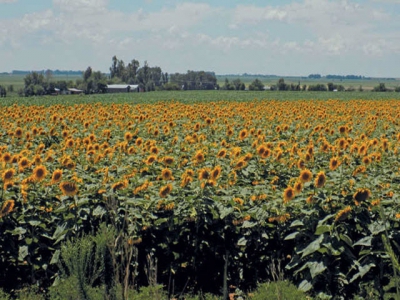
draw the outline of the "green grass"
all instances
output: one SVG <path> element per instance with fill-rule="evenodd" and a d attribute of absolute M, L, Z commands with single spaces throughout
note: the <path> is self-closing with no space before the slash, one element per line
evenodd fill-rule
<path fill-rule="evenodd" d="M 296 92 L 263 91 L 261 92 L 247 91 L 174 91 L 168 92 L 164 91 L 162 92 L 109 94 L 87 95 L 63 95 L 57 96 L 25 97 L 9 96 L 0 99 L 0 105 L 7 106 L 15 104 L 26 105 L 42 105 L 67 104 L 71 105 L 83 103 L 95 103 L 99 102 L 107 104 L 116 103 L 152 103 L 160 101 L 177 101 L 191 103 L 210 101 L 219 101 L 223 100 L 232 101 L 247 101 L 256 99 L 283 100 L 326 100 L 333 99 L 342 100 L 361 99 L 370 100 L 391 99 L 400 100 L 400 93 L 392 92 Z"/>

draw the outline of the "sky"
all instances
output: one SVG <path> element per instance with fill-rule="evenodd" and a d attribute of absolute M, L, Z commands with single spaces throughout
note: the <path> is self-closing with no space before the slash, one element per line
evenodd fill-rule
<path fill-rule="evenodd" d="M 83 70 L 90 66 L 95 70 L 108 72 L 113 55 L 127 63 L 136 58 L 142 65 L 145 60 L 151 66 L 160 66 L 164 72 L 172 73 L 193 70 L 213 71 L 217 74 L 271 74 L 285 76 L 304 76 L 317 73 L 323 75 L 332 74 L 345 75 L 349 74 L 376 77 L 391 77 L 400 78 L 400 0 L 273 0 L 269 1 L 215 0 L 187 1 L 175 0 L 0 0 L 0 71 L 57 69 L 64 70 Z"/>

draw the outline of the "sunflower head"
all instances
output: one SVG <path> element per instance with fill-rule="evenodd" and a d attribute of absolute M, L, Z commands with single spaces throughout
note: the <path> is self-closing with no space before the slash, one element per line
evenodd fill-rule
<path fill-rule="evenodd" d="M 12 169 L 9 169 L 5 170 L 2 174 L 2 178 L 4 182 L 7 182 L 12 181 L 13 177 L 15 174 L 15 170 L 11 168 Z"/>
<path fill-rule="evenodd" d="M 305 183 L 311 181 L 312 177 L 312 174 L 310 170 L 308 169 L 303 169 L 300 173 L 299 178 L 300 182 Z"/>
<path fill-rule="evenodd" d="M 171 193 L 173 186 L 172 188 L 172 184 L 168 184 L 160 188 L 159 194 L 161 198 L 163 198 L 167 197 L 167 195 Z"/>
<path fill-rule="evenodd" d="M 173 180 L 174 178 L 172 174 L 172 171 L 170 169 L 166 168 L 164 168 L 161 173 L 161 176 L 163 180 Z"/>
<path fill-rule="evenodd" d="M 14 200 L 6 200 L 2 206 L 0 213 L 0 217 L 2 217 L 12 212 L 15 205 L 15 204 Z"/>
<path fill-rule="evenodd" d="M 78 190 L 78 189 L 75 183 L 73 182 L 61 182 L 59 185 L 59 187 L 61 190 L 63 194 L 63 195 L 68 196 L 73 196 L 77 194 Z"/>
<path fill-rule="evenodd" d="M 294 199 L 295 195 L 295 190 L 290 186 L 289 186 L 284 190 L 283 195 L 283 202 L 286 203 L 287 203 Z"/>
<path fill-rule="evenodd" d="M 326 176 L 324 172 L 322 171 L 318 173 L 315 179 L 315 186 L 318 188 L 320 188 L 324 186 L 326 182 Z"/>

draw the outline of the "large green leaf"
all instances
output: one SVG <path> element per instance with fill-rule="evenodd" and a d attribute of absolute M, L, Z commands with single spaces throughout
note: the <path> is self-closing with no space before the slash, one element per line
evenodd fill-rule
<path fill-rule="evenodd" d="M 353 246 L 371 246 L 372 238 L 374 237 L 370 236 L 369 236 L 362 238 L 353 244 Z"/>
<path fill-rule="evenodd" d="M 323 262 L 310 262 L 309 265 L 309 267 L 312 278 L 314 278 L 318 275 L 325 271 L 327 267 L 325 265 Z"/>
<path fill-rule="evenodd" d="M 315 235 L 320 235 L 326 232 L 330 232 L 332 228 L 332 226 L 330 225 L 318 225 L 315 232 Z"/>
<path fill-rule="evenodd" d="M 312 242 L 304 249 L 300 252 L 298 253 L 302 253 L 302 258 L 303 258 L 311 254 L 320 249 L 321 243 L 323 240 L 324 235 L 320 235 L 317 239 Z"/>
<path fill-rule="evenodd" d="M 312 282 L 310 282 L 305 279 L 306 280 L 304 280 L 300 283 L 298 288 L 300 288 L 298 289 L 304 292 L 308 292 L 313 287 L 311 283 Z"/>

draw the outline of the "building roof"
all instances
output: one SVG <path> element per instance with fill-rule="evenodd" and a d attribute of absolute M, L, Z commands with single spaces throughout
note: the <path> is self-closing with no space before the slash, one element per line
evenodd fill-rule
<path fill-rule="evenodd" d="M 111 84 L 106 86 L 108 87 L 106 88 L 111 89 L 127 89 L 129 86 L 131 89 L 135 89 L 139 86 L 138 85 L 128 84 Z"/>
<path fill-rule="evenodd" d="M 73 88 L 68 88 L 68 91 L 75 92 L 82 92 L 84 91 L 79 89 Z"/>

